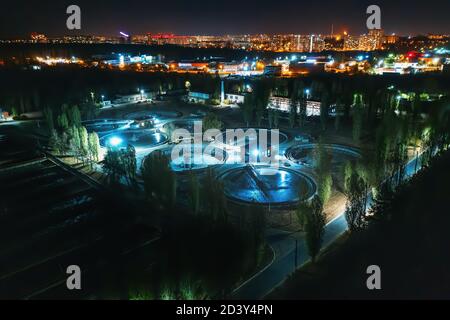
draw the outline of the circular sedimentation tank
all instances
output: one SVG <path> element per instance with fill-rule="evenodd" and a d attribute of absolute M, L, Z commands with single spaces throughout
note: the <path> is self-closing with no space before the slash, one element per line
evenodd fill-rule
<path fill-rule="evenodd" d="M 223 183 L 225 192 L 228 198 L 234 201 L 249 204 L 255 204 L 267 206 L 277 206 L 294 205 L 302 201 L 306 201 L 315 195 L 317 188 L 316 184 L 312 178 L 296 170 L 285 168 L 278 168 L 267 166 L 257 166 L 247 165 L 247 166 L 230 169 L 220 175 L 219 177 Z"/>
<path fill-rule="evenodd" d="M 313 167 L 315 166 L 315 152 L 319 145 L 317 144 L 298 144 L 300 145 L 295 145 L 287 149 L 285 155 L 287 159 L 306 166 Z M 338 167 L 343 165 L 348 161 L 354 161 L 360 158 L 361 156 L 360 152 L 356 149 L 348 146 L 332 144 L 324 144 L 323 147 L 331 157 L 331 163 L 333 167 Z"/>
<path fill-rule="evenodd" d="M 191 147 L 191 152 L 186 154 L 182 153 L 172 156 L 172 150 L 165 153 L 172 157 L 171 158 L 170 166 L 174 172 L 181 173 L 196 171 L 196 172 L 204 170 L 211 166 L 223 165 L 227 158 L 227 152 L 220 148 L 215 147 L 211 149 L 206 152 L 204 146 L 200 147 L 196 150 L 194 146 Z"/>
<path fill-rule="evenodd" d="M 178 118 L 182 116 L 182 113 L 177 111 L 165 110 L 143 110 L 141 111 L 137 111 L 128 113 L 124 115 L 124 119 L 129 120 L 135 121 L 148 120 L 155 120 L 153 119 L 162 120 L 166 120 Z"/>
<path fill-rule="evenodd" d="M 123 130 L 129 127 L 132 122 L 133 121 L 127 120 L 105 119 L 97 119 L 95 120 L 91 120 L 83 121 L 81 125 L 85 126 L 89 133 L 90 132 L 96 132 L 99 134 L 103 134 L 117 130 Z"/>
<path fill-rule="evenodd" d="M 168 142 L 168 138 L 166 134 L 154 131 L 146 130 L 124 130 L 109 134 L 100 139 L 101 145 L 105 147 L 125 147 L 130 144 L 137 148 L 143 149 L 156 147 L 164 144 Z"/>
<path fill-rule="evenodd" d="M 164 124 L 163 128 L 166 130 L 185 129 L 192 133 L 194 132 L 194 125 L 196 121 L 200 121 L 202 120 L 182 119 L 178 119 L 180 120 L 175 120 Z"/>
<path fill-rule="evenodd" d="M 260 138 L 263 130 L 267 130 L 267 142 L 269 146 L 271 144 L 272 136 L 272 129 L 264 128 L 236 128 L 234 129 L 228 129 L 222 132 L 215 140 L 221 139 L 221 143 L 222 142 L 229 145 L 235 143 L 248 147 L 254 144 L 260 145 Z M 233 139 L 234 141 L 229 137 L 227 137 L 227 130 L 236 130 L 234 131 L 240 130 L 244 135 L 244 140 Z M 278 143 L 281 145 L 287 142 L 291 139 L 289 135 L 285 132 L 279 130 L 279 139 Z"/>

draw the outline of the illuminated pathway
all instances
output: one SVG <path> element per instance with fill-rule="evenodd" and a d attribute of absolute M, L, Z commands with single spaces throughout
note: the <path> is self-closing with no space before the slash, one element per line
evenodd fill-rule
<path fill-rule="evenodd" d="M 269 229 L 267 232 L 267 239 L 268 243 L 273 249 L 275 253 L 275 257 L 271 264 L 255 276 L 247 281 L 233 292 L 232 299 L 262 299 L 266 296 L 273 290 L 280 285 L 296 270 L 295 261 L 295 255 L 296 239 L 298 244 L 297 259 L 297 266 L 300 267 L 310 260 L 307 250 L 304 237 L 302 233 L 290 233 L 275 229 Z M 323 249 L 331 244 L 347 230 L 347 224 L 344 211 L 339 216 L 327 224 L 324 237 Z M 416 173 L 416 158 L 414 158 L 406 165 L 405 172 L 405 178 L 409 178 Z M 372 197 L 369 193 L 368 208 L 372 203 Z M 418 171 L 421 166 L 420 155 L 417 168 Z"/>

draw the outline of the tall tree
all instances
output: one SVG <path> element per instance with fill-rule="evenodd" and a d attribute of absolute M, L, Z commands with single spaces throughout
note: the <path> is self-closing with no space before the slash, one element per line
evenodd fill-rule
<path fill-rule="evenodd" d="M 69 140 L 69 147 L 70 149 L 77 159 L 83 157 L 82 147 L 81 145 L 80 132 L 78 128 L 74 126 L 73 126 L 68 129 Z"/>
<path fill-rule="evenodd" d="M 321 200 L 316 196 L 312 201 L 310 205 L 311 209 L 307 216 L 305 228 L 306 236 L 306 243 L 309 254 L 313 263 L 316 261 L 316 258 L 320 251 L 322 246 L 326 223 L 326 218 L 323 212 L 323 206 Z"/>
<path fill-rule="evenodd" d="M 331 196 L 333 182 L 331 170 L 331 162 L 332 160 L 331 155 L 326 149 L 321 137 L 314 153 L 315 155 L 315 159 L 318 175 L 318 193 L 323 205 L 326 205 Z"/>
<path fill-rule="evenodd" d="M 352 116 L 353 124 L 353 138 L 354 142 L 359 143 L 361 138 L 363 123 L 363 114 L 364 108 L 362 95 L 360 94 L 355 94 L 354 99 Z"/>
<path fill-rule="evenodd" d="M 81 126 L 81 114 L 79 109 L 78 106 L 74 105 L 68 110 L 69 118 L 69 125 L 79 127 Z"/>
<path fill-rule="evenodd" d="M 103 163 L 103 168 L 105 172 L 108 179 L 109 184 L 112 186 L 116 186 L 118 185 L 120 181 L 120 177 L 122 176 L 122 170 L 120 162 L 120 152 L 118 149 L 108 148 Z"/>
<path fill-rule="evenodd" d="M 253 114 L 255 109 L 255 105 L 253 95 L 246 95 L 244 101 L 244 103 L 240 105 L 241 113 L 242 111 L 243 120 L 245 123 L 248 128 L 250 124 L 253 120 Z"/>
<path fill-rule="evenodd" d="M 49 144 L 50 149 L 53 151 L 55 151 L 59 154 L 61 154 L 61 146 L 60 137 L 55 129 L 53 129 L 50 135 Z"/>
<path fill-rule="evenodd" d="M 126 148 L 121 150 L 121 160 L 125 177 L 127 181 L 130 186 L 135 186 L 136 184 L 136 174 L 137 170 L 136 155 L 135 147 L 129 144 Z"/>
<path fill-rule="evenodd" d="M 356 170 L 354 170 L 347 183 L 348 188 L 347 195 L 347 201 L 345 215 L 349 229 L 352 232 L 359 230 L 365 227 L 366 205 L 366 185 L 364 179 L 360 176 Z"/>
<path fill-rule="evenodd" d="M 300 128 L 303 128 L 307 114 L 307 102 L 308 104 L 307 98 L 304 92 L 303 91 L 301 97 L 300 95 L 299 104 L 299 114 L 298 119 Z"/>
<path fill-rule="evenodd" d="M 277 110 L 273 110 L 274 114 L 273 112 L 273 120 L 274 128 L 279 128 L 279 112 Z"/>
<path fill-rule="evenodd" d="M 99 137 L 97 133 L 96 132 L 92 132 L 91 134 L 90 132 L 88 137 L 89 143 L 89 148 L 91 160 L 97 162 L 99 161 L 101 147 L 100 146 Z"/>
<path fill-rule="evenodd" d="M 177 192 L 177 182 L 175 173 L 171 170 L 169 157 L 160 151 L 153 152 L 145 158 L 142 164 L 142 176 L 144 183 L 144 188 L 148 199 L 155 200 L 161 205 L 167 208 L 173 207 L 175 205 Z"/>
<path fill-rule="evenodd" d="M 68 115 L 64 112 L 62 112 L 57 118 L 57 123 L 59 130 L 65 132 L 68 130 L 69 126 L 69 122 L 67 116 Z"/>
<path fill-rule="evenodd" d="M 217 179 L 215 172 L 212 168 L 208 168 L 204 181 L 202 191 L 202 198 L 203 200 L 205 213 L 210 216 L 213 220 L 218 221 L 227 221 L 228 217 L 228 211 L 224 188 L 223 183 Z"/>
<path fill-rule="evenodd" d="M 50 134 L 52 134 L 55 128 L 54 123 L 53 110 L 47 107 L 47 108 L 44 109 L 44 116 L 46 120 L 47 126 L 48 129 Z"/>
<path fill-rule="evenodd" d="M 291 102 L 289 112 L 289 123 L 291 128 L 294 128 L 296 124 L 297 114 L 297 100 L 291 100 Z"/>
<path fill-rule="evenodd" d="M 301 98 L 302 98 L 303 84 L 302 82 L 296 79 L 295 79 L 293 83 L 293 86 L 291 94 L 291 100 L 290 109 L 289 120 L 291 128 L 295 127 L 299 110 L 299 106 Z"/>
<path fill-rule="evenodd" d="M 321 99 L 320 110 L 320 120 L 322 129 L 324 132 L 327 128 L 327 124 L 329 113 L 329 103 L 328 99 L 329 99 L 328 93 L 327 91 L 323 91 Z"/>
<path fill-rule="evenodd" d="M 84 127 L 79 127 L 78 130 L 80 142 L 80 152 L 82 156 L 82 157 L 87 158 L 89 154 L 89 150 L 88 135 L 87 129 Z"/>
<path fill-rule="evenodd" d="M 308 216 L 312 214 L 312 208 L 310 204 L 306 202 L 302 201 L 300 201 L 296 209 L 296 213 L 297 221 L 301 229 L 304 229 L 307 221 Z M 299 198 L 302 199 L 304 198 Z"/>
<path fill-rule="evenodd" d="M 136 163 L 136 155 L 134 147 L 129 145 L 125 148 L 109 148 L 105 156 L 103 163 L 103 167 L 108 177 L 110 184 L 114 186 L 120 185 L 122 179 L 124 178 L 130 186 L 135 186 L 136 180 L 136 172 L 137 168 Z"/>
<path fill-rule="evenodd" d="M 203 131 L 206 131 L 210 129 L 214 129 L 221 130 L 223 126 L 223 123 L 218 117 L 215 113 L 209 112 L 203 119 Z"/>

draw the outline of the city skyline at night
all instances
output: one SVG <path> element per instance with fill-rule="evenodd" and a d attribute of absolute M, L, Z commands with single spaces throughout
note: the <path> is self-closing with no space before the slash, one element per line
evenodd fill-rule
<path fill-rule="evenodd" d="M 352 34 L 361 34 L 366 32 L 366 8 L 373 3 L 369 1 L 356 1 L 350 0 L 339 2 L 325 0 L 319 3 L 287 0 L 279 4 L 270 4 L 266 2 L 247 1 L 243 3 L 228 1 L 219 1 L 212 4 L 202 0 L 187 2 L 175 0 L 168 3 L 144 3 L 137 1 L 132 1 L 126 4 L 118 1 L 99 1 L 94 3 L 82 0 L 77 3 L 82 13 L 82 29 L 75 32 L 65 29 L 66 9 L 71 3 L 67 1 L 61 1 L 56 4 L 45 1 L 30 1 L 24 4 L 20 1 L 6 4 L 0 15 L 1 19 L 0 38 L 24 38 L 32 32 L 42 32 L 52 37 L 75 34 L 112 36 L 123 30 L 130 34 L 159 33 L 171 33 L 183 35 L 269 34 L 331 34 L 332 27 L 336 33 L 347 31 Z M 389 34 L 413 35 L 424 34 L 449 34 L 450 30 L 445 15 L 450 9 L 448 1 L 435 0 L 414 5 L 410 2 L 401 0 L 394 3 L 382 0 L 377 2 L 382 11 L 382 28 Z M 20 25 L 15 25 L 14 21 L 21 21 Z M 18 6 L 25 10 L 17 10 Z"/>

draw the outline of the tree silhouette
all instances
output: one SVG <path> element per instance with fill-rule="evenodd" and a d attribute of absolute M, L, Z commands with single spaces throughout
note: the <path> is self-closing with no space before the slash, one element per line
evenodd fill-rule
<path fill-rule="evenodd" d="M 317 255 L 318 255 L 321 249 L 323 241 L 323 237 L 325 232 L 326 219 L 323 210 L 323 205 L 320 199 L 316 195 L 310 204 L 310 208 L 306 217 L 306 223 L 305 227 L 306 237 L 306 243 L 309 254 L 313 263 L 315 263 Z"/>
<path fill-rule="evenodd" d="M 367 195 L 366 191 L 366 185 L 363 178 L 360 176 L 356 170 L 353 170 L 348 182 L 346 182 L 347 186 L 347 201 L 345 215 L 350 232 L 360 230 L 364 227 L 366 222 L 364 218 L 366 214 L 366 199 Z"/>
<path fill-rule="evenodd" d="M 144 159 L 141 170 L 144 183 L 144 187 L 148 200 L 157 200 L 159 204 L 167 208 L 171 208 L 175 205 L 177 192 L 177 182 L 175 173 L 171 170 L 169 157 L 160 151 L 153 152 Z"/>

